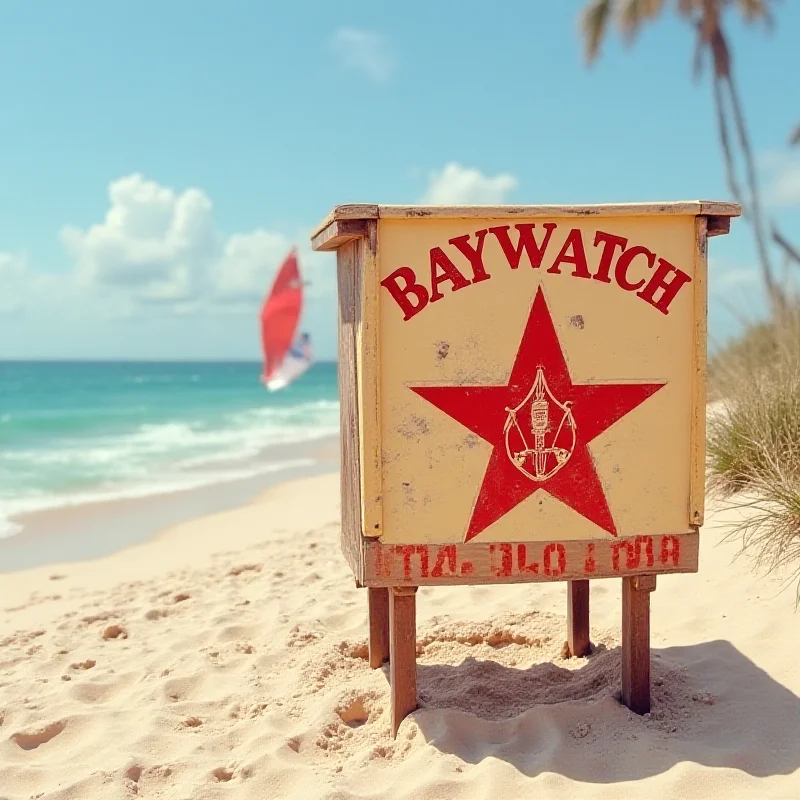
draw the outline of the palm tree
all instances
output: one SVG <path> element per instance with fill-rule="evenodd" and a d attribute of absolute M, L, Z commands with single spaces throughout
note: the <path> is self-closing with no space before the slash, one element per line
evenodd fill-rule
<path fill-rule="evenodd" d="M 774 312 L 780 311 L 785 303 L 784 293 L 775 278 L 768 250 L 768 239 L 763 219 L 755 164 L 737 87 L 733 76 L 731 54 L 723 27 L 723 13 L 732 8 L 737 9 L 747 23 L 763 22 L 768 26 L 772 25 L 771 7 L 777 0 L 675 0 L 675 11 L 695 29 L 697 36 L 694 63 L 695 78 L 701 73 L 704 55 L 710 56 L 713 69 L 712 83 L 719 136 L 724 158 L 728 183 L 733 197 L 741 205 L 743 217 L 752 225 L 764 283 Z M 644 25 L 658 17 L 667 4 L 664 0 L 590 0 L 581 15 L 581 28 L 588 63 L 592 64 L 598 56 L 602 42 L 612 21 L 616 23 L 626 43 L 631 43 Z M 731 143 L 731 127 L 735 130 L 744 163 L 747 192 L 743 192 L 736 171 Z"/>

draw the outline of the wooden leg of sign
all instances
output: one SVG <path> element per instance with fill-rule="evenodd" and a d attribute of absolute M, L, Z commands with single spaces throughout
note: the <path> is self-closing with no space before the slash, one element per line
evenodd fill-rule
<path fill-rule="evenodd" d="M 369 666 L 374 669 L 379 667 L 389 659 L 389 590 L 385 588 L 368 588 L 369 655 Z"/>
<path fill-rule="evenodd" d="M 590 650 L 589 621 L 589 580 L 570 580 L 568 585 L 567 620 L 568 627 L 565 653 L 566 657 L 583 657 L 589 654 Z"/>
<path fill-rule="evenodd" d="M 656 589 L 656 577 L 652 575 L 642 575 L 623 578 L 622 599 L 622 702 L 634 712 L 641 715 L 650 712 L 650 593 Z"/>
<path fill-rule="evenodd" d="M 389 591 L 390 645 L 391 717 L 392 736 L 396 737 L 400 725 L 404 718 L 417 708 L 416 637 L 416 595 L 417 587 L 392 587 Z"/>

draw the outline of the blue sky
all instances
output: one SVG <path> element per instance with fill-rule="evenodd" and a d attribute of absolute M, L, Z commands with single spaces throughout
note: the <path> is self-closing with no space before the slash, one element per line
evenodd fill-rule
<path fill-rule="evenodd" d="M 690 72 L 694 41 L 689 28 L 668 14 L 627 48 L 615 33 L 591 70 L 584 63 L 576 24 L 581 2 L 506 2 L 495 8 L 478 2 L 293 2 L 142 0 L 135 3 L 4 2 L 0 15 L 0 106 L 4 115 L 0 155 L 0 357 L 144 358 L 259 358 L 256 309 L 280 259 L 295 241 L 313 285 L 305 321 L 323 358 L 334 356 L 336 307 L 332 255 L 308 253 L 308 231 L 338 202 L 411 203 L 426 199 L 459 202 L 567 203 L 728 198 L 715 126 L 708 73 L 695 83 Z M 778 3 L 775 31 L 744 30 L 735 16 L 728 24 L 737 74 L 770 215 L 800 243 L 800 148 L 787 148 L 788 133 L 800 119 L 800 5 Z M 733 234 L 711 241 L 711 334 L 717 340 L 729 335 L 736 323 L 728 307 L 753 316 L 763 309 L 748 227 L 735 219 Z"/>

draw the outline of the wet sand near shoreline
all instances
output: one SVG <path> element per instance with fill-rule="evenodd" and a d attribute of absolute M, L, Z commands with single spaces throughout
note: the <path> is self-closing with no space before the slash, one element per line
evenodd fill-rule
<path fill-rule="evenodd" d="M 0 573 L 30 568 L 49 563 L 81 561 L 107 556 L 144 541 L 177 524 L 247 504 L 268 488 L 283 483 L 330 472 L 339 468 L 338 437 L 331 437 L 297 445 L 281 445 L 270 448 L 259 455 L 265 471 L 250 477 L 160 494 L 65 506 L 20 515 L 13 520 L 23 525 L 21 533 L 0 539 Z M 311 464 L 272 471 L 266 471 L 273 465 L 296 460 L 308 460 Z"/>

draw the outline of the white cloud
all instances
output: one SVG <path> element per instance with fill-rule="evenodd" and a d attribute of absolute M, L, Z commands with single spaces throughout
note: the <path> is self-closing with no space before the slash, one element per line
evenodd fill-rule
<path fill-rule="evenodd" d="M 75 300 L 74 285 L 70 275 L 59 273 L 46 273 L 33 269 L 24 255 L 0 252 L 0 316 L 19 315 L 34 311 L 47 309 L 48 313 L 59 306 L 62 317 L 71 313 Z"/>
<path fill-rule="evenodd" d="M 509 196 L 518 185 L 516 177 L 507 173 L 502 173 L 492 177 L 486 175 L 476 169 L 465 167 L 455 162 L 449 162 L 441 171 L 434 171 L 429 174 L 429 186 L 421 201 L 422 203 L 436 205 L 502 204 L 508 202 Z"/>
<path fill-rule="evenodd" d="M 227 299 L 239 299 L 252 296 L 254 292 L 263 294 L 277 264 L 284 259 L 294 243 L 283 233 L 262 230 L 258 230 L 250 233 L 236 234 L 230 237 L 225 244 L 220 257 L 213 266 L 212 271 L 213 286 L 219 297 Z"/>
<path fill-rule="evenodd" d="M 378 83 L 386 82 L 392 75 L 395 69 L 395 59 L 392 53 L 387 39 L 379 33 L 372 31 L 347 27 L 342 27 L 335 32 L 331 40 L 331 48 L 334 54 L 345 68 L 361 71 L 374 81 Z"/>
<path fill-rule="evenodd" d="M 113 180 L 108 189 L 108 209 L 100 221 L 84 229 L 68 226 L 61 230 L 62 241 L 74 260 L 69 271 L 51 274 L 34 268 L 23 255 L 0 252 L 0 357 L 259 358 L 258 309 L 280 265 L 293 246 L 297 247 L 302 275 L 307 285 L 302 327 L 310 332 L 321 359 L 335 355 L 337 304 L 335 254 L 312 252 L 307 228 L 279 231 L 262 228 L 225 235 L 215 226 L 210 198 L 200 189 L 177 190 L 135 174 Z"/>
<path fill-rule="evenodd" d="M 794 152 L 770 152 L 762 155 L 759 160 L 765 177 L 764 197 L 767 204 L 776 207 L 787 207 L 800 206 L 800 155 Z"/>
<path fill-rule="evenodd" d="M 131 298 L 160 302 L 170 302 L 190 299 L 199 293 L 203 269 L 214 255 L 217 245 L 212 219 L 212 205 L 208 197 L 199 189 L 189 189 L 179 193 L 134 173 L 112 182 L 108 191 L 110 206 L 103 220 L 84 231 L 67 225 L 61 232 L 62 242 L 75 259 L 77 280 L 86 285 L 125 290 Z"/>
<path fill-rule="evenodd" d="M 709 287 L 710 293 L 718 295 L 727 294 L 736 289 L 746 289 L 756 286 L 760 280 L 760 275 L 755 267 L 743 267 L 713 256 L 708 258 Z"/>
<path fill-rule="evenodd" d="M 181 315 L 214 309 L 228 311 L 249 308 L 264 296 L 279 265 L 296 242 L 303 272 L 313 280 L 310 295 L 330 294 L 335 289 L 334 274 L 324 255 L 311 252 L 307 232 L 297 232 L 295 240 L 286 233 L 261 228 L 225 237 L 214 225 L 212 200 L 202 191 L 193 187 L 182 191 L 161 185 L 137 173 L 112 181 L 108 189 L 109 207 L 102 221 L 84 230 L 68 226 L 61 231 L 62 242 L 75 259 L 75 279 L 78 284 L 131 304 L 164 306 Z"/>
<path fill-rule="evenodd" d="M 0 252 L 0 314 L 8 314 L 16 312 L 23 306 L 23 302 L 27 298 L 31 276 L 25 258 L 15 254 Z"/>

